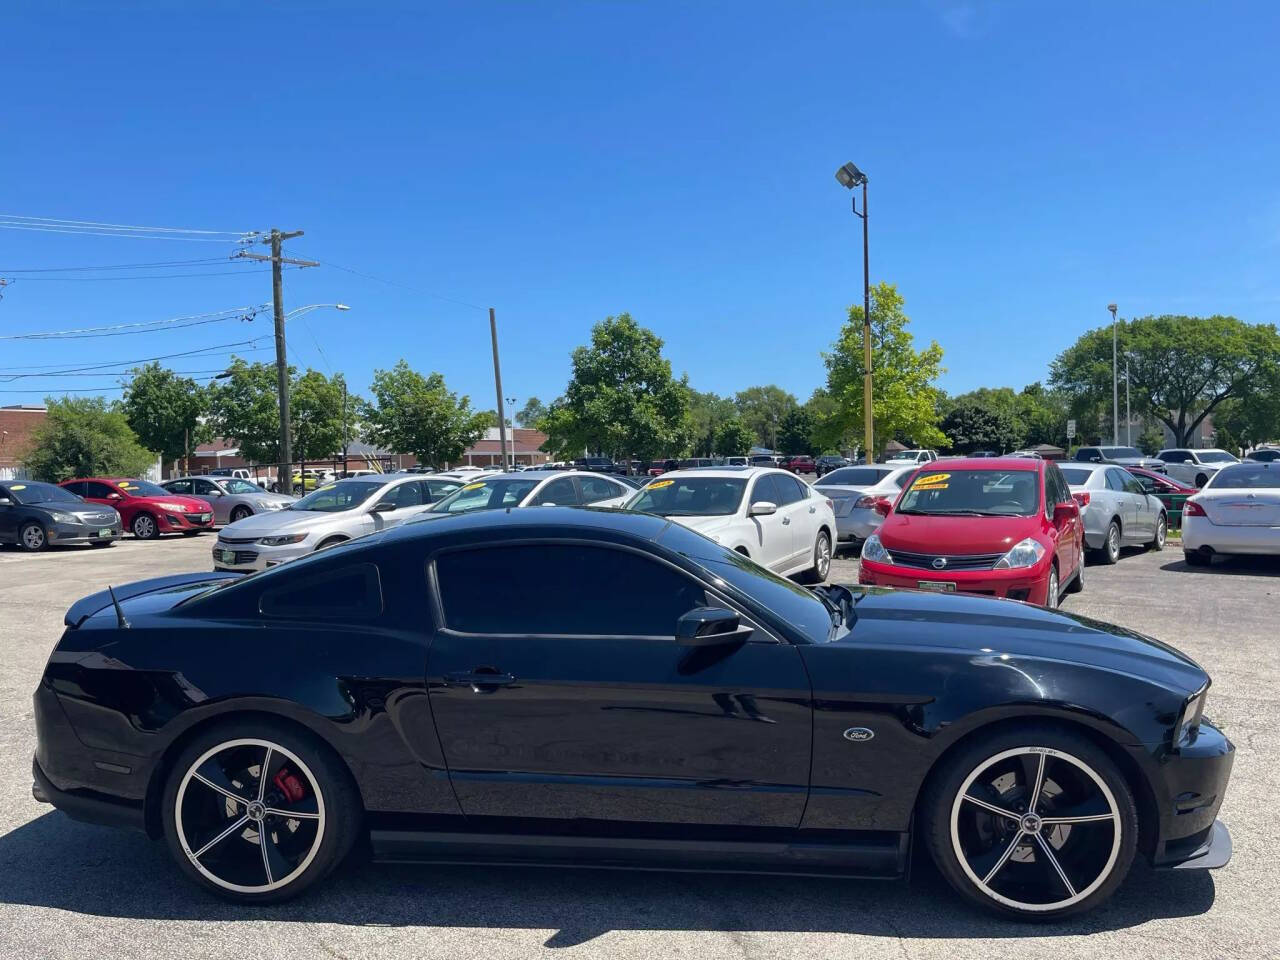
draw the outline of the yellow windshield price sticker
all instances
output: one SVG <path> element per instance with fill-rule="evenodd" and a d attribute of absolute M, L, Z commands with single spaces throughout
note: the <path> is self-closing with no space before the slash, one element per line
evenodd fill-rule
<path fill-rule="evenodd" d="M 925 474 L 918 478 L 913 485 L 914 487 L 939 486 L 944 490 L 946 487 L 946 482 L 952 476 L 948 473 L 932 473 Z"/>
<path fill-rule="evenodd" d="M 648 489 L 658 489 L 670 486 L 674 484 L 675 480 L 659 480 L 649 484 Z"/>
<path fill-rule="evenodd" d="M 477 481 L 464 485 L 461 489 L 464 491 L 470 491 L 482 488 L 486 486 L 485 482 L 481 481 Z"/>
<path fill-rule="evenodd" d="M 20 484 L 18 485 L 14 485 L 10 487 L 10 491 L 20 491 L 26 489 L 26 484 Z"/>
<path fill-rule="evenodd" d="M 135 485 L 128 481 L 122 481 L 117 485 L 123 489 L 130 489 Z"/>

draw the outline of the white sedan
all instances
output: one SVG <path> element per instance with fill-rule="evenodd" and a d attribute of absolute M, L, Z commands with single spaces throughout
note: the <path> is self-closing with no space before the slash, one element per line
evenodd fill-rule
<path fill-rule="evenodd" d="M 1203 489 L 1185 502 L 1182 517 L 1182 540 L 1186 562 L 1190 565 L 1207 566 L 1215 555 L 1245 554 L 1280 555 L 1280 462 L 1259 463 L 1243 462 L 1224 467 L 1211 477 Z"/>
<path fill-rule="evenodd" d="M 536 506 L 578 506 L 619 507 L 635 492 L 634 488 L 611 476 L 583 471 L 522 470 L 517 472 L 488 474 L 468 479 L 455 491 L 432 506 L 422 519 L 479 510 Z"/>
<path fill-rule="evenodd" d="M 678 470 L 661 475 L 635 494 L 626 504 L 627 508 L 666 517 L 694 530 L 784 576 L 801 575 L 817 581 L 827 579 L 837 527 L 832 501 L 788 472 L 772 468 L 740 468 Z"/>
<path fill-rule="evenodd" d="M 1231 464 L 1240 462 L 1237 457 L 1224 450 L 1213 448 L 1208 449 L 1173 448 L 1160 451 L 1156 458 L 1163 462 L 1163 467 L 1168 476 L 1185 484 L 1203 488 L 1212 476 L 1219 470 Z"/>

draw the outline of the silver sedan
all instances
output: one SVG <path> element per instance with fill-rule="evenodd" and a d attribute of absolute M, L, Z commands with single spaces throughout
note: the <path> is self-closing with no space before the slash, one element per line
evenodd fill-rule
<path fill-rule="evenodd" d="M 1167 515 L 1165 506 L 1156 496 L 1148 494 L 1135 477 L 1122 467 L 1114 465 L 1062 462 L 1059 466 L 1074 498 L 1080 506 L 1085 532 L 1085 545 L 1107 563 L 1115 563 L 1119 559 L 1121 547 L 1125 545 L 1142 545 L 1158 550 L 1163 548 L 1167 533 Z"/>
<path fill-rule="evenodd" d="M 270 492 L 246 480 L 233 477 L 207 476 L 188 476 L 175 478 L 163 482 L 159 485 L 173 494 L 194 496 L 207 501 L 212 507 L 215 524 L 219 526 L 238 521 L 252 515 L 277 511 L 296 501 L 295 497 Z"/>
<path fill-rule="evenodd" d="M 909 464 L 875 464 L 838 468 L 815 482 L 814 489 L 832 500 L 836 519 L 838 540 L 856 547 L 878 529 L 904 485 L 919 466 L 913 462 Z"/>

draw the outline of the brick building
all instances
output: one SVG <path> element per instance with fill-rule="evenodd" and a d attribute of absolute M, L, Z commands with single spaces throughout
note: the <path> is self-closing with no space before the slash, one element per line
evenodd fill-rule
<path fill-rule="evenodd" d="M 46 419 L 47 411 L 43 405 L 13 405 L 0 407 L 0 478 L 13 478 L 23 475 L 22 458 L 31 442 L 34 431 Z"/>

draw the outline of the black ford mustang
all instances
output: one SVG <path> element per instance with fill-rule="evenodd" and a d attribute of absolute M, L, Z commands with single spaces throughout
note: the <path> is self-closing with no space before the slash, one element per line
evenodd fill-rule
<path fill-rule="evenodd" d="M 1218 868 L 1230 858 L 1230 835 L 1217 820 L 1234 748 L 1202 714 L 1209 678 L 1175 649 L 1115 627 L 1008 601 L 836 587 L 807 591 L 663 518 L 619 512 L 550 508 L 467 515 L 401 526 L 249 577 L 201 573 L 146 581 L 88 597 L 73 606 L 36 694 L 35 796 L 81 819 L 137 827 L 165 840 L 182 870 L 207 889 L 246 902 L 276 901 L 301 892 L 327 875 L 363 837 L 380 860 L 630 866 L 874 877 L 902 875 L 914 834 L 961 895 L 978 904 L 1024 917 L 1054 917 L 1098 905 L 1120 885 L 1137 852 L 1162 867 Z"/>

